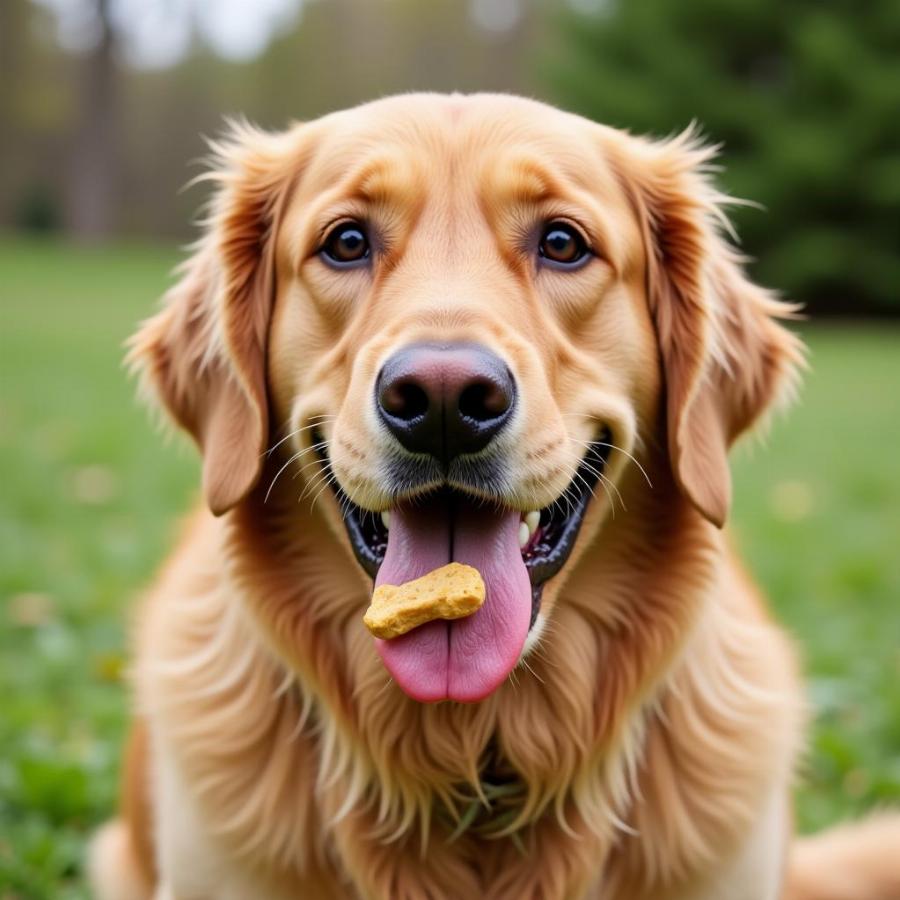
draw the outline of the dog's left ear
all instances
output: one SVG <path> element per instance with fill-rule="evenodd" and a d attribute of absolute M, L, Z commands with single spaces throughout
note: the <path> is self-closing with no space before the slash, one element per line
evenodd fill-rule
<path fill-rule="evenodd" d="M 618 155 L 618 171 L 634 205 L 643 231 L 647 263 L 647 293 L 658 339 L 665 381 L 667 442 L 672 471 L 679 488 L 709 521 L 722 528 L 731 503 L 731 479 L 727 456 L 730 445 L 780 399 L 790 396 L 804 359 L 801 341 L 777 321 L 792 317 L 797 309 L 750 282 L 743 271 L 742 259 L 722 235 L 729 227 L 722 208 L 729 199 L 716 190 L 709 179 L 708 168 L 715 151 L 699 145 L 690 131 L 670 141 L 657 143 L 629 137 Z"/>
<path fill-rule="evenodd" d="M 245 126 L 234 126 L 226 140 L 213 146 L 214 156 L 209 174 L 200 178 L 214 183 L 215 191 L 202 236 L 192 256 L 182 265 L 180 281 L 166 294 L 162 311 L 143 324 L 129 344 L 128 363 L 141 374 L 143 383 L 173 420 L 193 437 L 203 454 L 203 486 L 208 505 L 216 516 L 228 511 L 250 491 L 259 477 L 268 435 L 268 405 L 266 385 L 266 342 L 275 286 L 274 235 L 290 188 L 299 173 L 304 146 L 303 125 L 282 134 L 270 134 Z"/>

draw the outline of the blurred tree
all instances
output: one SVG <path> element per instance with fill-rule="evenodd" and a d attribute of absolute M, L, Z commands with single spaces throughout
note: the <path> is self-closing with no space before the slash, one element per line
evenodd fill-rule
<path fill-rule="evenodd" d="M 762 203 L 767 210 L 736 209 L 734 215 L 759 279 L 810 305 L 812 313 L 900 312 L 900 32 L 898 0 L 690 0 L 428 0 L 258 0 L 260 15 L 269 10 L 265 52 L 238 62 L 224 60 L 203 22 L 235 15 L 231 0 L 0 0 L 0 225 L 46 229 L 63 220 L 83 234 L 121 233 L 186 236 L 201 195 L 177 191 L 198 168 L 189 165 L 206 151 L 201 136 L 220 132 L 223 114 L 242 114 L 271 128 L 403 89 L 506 90 L 552 98 L 589 116 L 637 131 L 668 134 L 698 119 L 711 141 L 723 141 L 724 183 L 733 194 Z M 159 30 L 178 21 L 175 57 Z M 148 69 L 146 58 L 182 60 Z M 68 39 L 58 25 L 68 15 Z"/>
<path fill-rule="evenodd" d="M 514 0 L 519 13 L 490 30 L 478 24 L 471 12 L 494 0 L 430 0 L 426 5 L 419 0 L 322 0 L 304 3 L 299 17 L 275 35 L 265 53 L 244 62 L 225 61 L 213 53 L 202 32 L 196 32 L 190 54 L 180 65 L 158 71 L 124 70 L 122 121 L 127 166 L 120 201 L 125 231 L 189 235 L 188 223 L 200 200 L 199 191 L 176 192 L 197 169 L 196 162 L 206 151 L 200 135 L 216 135 L 222 128 L 224 115 L 242 115 L 267 128 L 282 128 L 292 120 L 307 119 L 393 92 L 415 90 L 505 90 L 533 93 L 537 85 L 532 60 L 544 37 L 537 25 L 536 9 L 524 0 Z"/>
<path fill-rule="evenodd" d="M 12 172 L 17 168 L 17 135 L 10 134 L 18 124 L 15 115 L 16 98 L 15 91 L 16 76 L 21 68 L 21 44 L 18 38 L 24 30 L 23 20 L 27 19 L 28 10 L 23 0 L 11 0 L 0 5 L 0 122 L 6 135 L 0 142 L 0 210 L 0 220 L 11 217 L 13 200 Z"/>
<path fill-rule="evenodd" d="M 113 232 L 120 151 L 117 124 L 117 77 L 115 56 L 116 34 L 112 20 L 110 0 L 89 0 L 96 38 L 93 46 L 83 57 L 80 68 L 79 112 L 67 179 L 67 220 L 72 233 L 82 239 L 107 238 Z"/>
<path fill-rule="evenodd" d="M 51 36 L 52 19 L 49 13 L 26 0 L 0 0 L 0 225 L 43 230 L 58 227 L 62 218 L 62 196 L 69 145 L 65 140 L 73 115 L 73 64 L 69 57 L 60 53 Z"/>
<path fill-rule="evenodd" d="M 179 192 L 206 151 L 202 136 L 220 133 L 225 115 L 241 115 L 272 129 L 393 92 L 412 90 L 505 90 L 535 94 L 537 85 L 532 62 L 546 36 L 537 25 L 539 7 L 564 0 L 327 0 L 260 0 L 250 13 L 272 13 L 262 53 L 248 57 L 224 59 L 208 25 L 215 18 L 246 21 L 246 7 L 223 0 L 0 0 L 0 49 L 8 76 L 0 81 L 0 114 L 8 102 L 15 107 L 15 127 L 0 127 L 0 162 L 11 162 L 5 171 L 0 167 L 0 226 L 44 227 L 62 219 L 71 232 L 96 237 L 108 232 L 185 237 L 191 234 L 190 221 L 202 198 L 200 191 Z M 6 45 L 23 52 L 5 54 Z"/>
<path fill-rule="evenodd" d="M 738 209 L 733 213 L 747 252 L 759 259 L 754 270 L 759 279 L 808 304 L 811 313 L 843 312 L 853 314 L 900 311 L 900 5 L 894 0 L 828 0 L 693 0 L 689 4 L 662 0 L 578 0 L 577 9 L 564 16 L 545 73 L 558 101 L 590 117 L 639 132 L 672 133 L 696 118 L 711 142 L 723 142 L 724 184 L 734 195 L 762 203 L 764 210 Z"/>

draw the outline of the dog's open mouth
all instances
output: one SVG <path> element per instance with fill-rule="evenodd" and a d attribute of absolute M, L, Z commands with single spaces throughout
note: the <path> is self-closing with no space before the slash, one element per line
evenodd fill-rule
<path fill-rule="evenodd" d="M 571 553 L 594 490 L 606 464 L 612 444 L 605 435 L 591 444 L 566 492 L 548 507 L 523 513 L 448 486 L 399 502 L 389 513 L 373 513 L 356 505 L 334 484 L 353 551 L 363 568 L 379 583 L 401 584 L 455 560 L 478 568 L 488 593 L 483 607 L 470 617 L 452 622 L 434 620 L 390 641 L 377 641 L 379 651 L 392 676 L 409 695 L 424 702 L 450 698 L 469 702 L 484 698 L 504 681 L 519 659 L 528 633 L 538 615 L 543 585 L 561 570 Z M 323 464 L 328 465 L 327 455 L 322 453 Z"/>

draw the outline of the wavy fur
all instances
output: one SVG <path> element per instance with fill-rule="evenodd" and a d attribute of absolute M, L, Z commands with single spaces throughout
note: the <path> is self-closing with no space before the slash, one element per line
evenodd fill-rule
<path fill-rule="evenodd" d="M 124 820 L 105 831 L 94 854 L 94 885 L 103 900 L 155 896 L 430 898 L 601 898 L 605 900 L 700 900 L 779 897 L 789 837 L 788 795 L 805 719 L 792 650 L 719 530 L 729 506 L 728 448 L 794 388 L 803 350 L 779 322 L 795 310 L 749 282 L 723 236 L 727 202 L 708 178 L 712 154 L 690 132 L 660 144 L 640 140 L 517 98 L 411 96 L 387 100 L 273 136 L 242 127 L 217 148 L 210 177 L 217 190 L 201 241 L 159 315 L 143 325 L 129 357 L 177 423 L 194 435 L 203 452 L 207 510 L 195 514 L 142 608 L 135 631 L 136 724 L 126 779 Z M 608 468 L 623 511 L 614 517 L 613 495 L 593 501 L 573 558 L 545 593 L 538 646 L 500 689 L 479 704 L 418 705 L 392 684 L 360 622 L 371 585 L 352 561 L 337 509 L 309 456 L 313 423 L 325 432 L 337 477 L 356 496 L 379 497 L 369 466 L 380 450 L 363 414 L 374 371 L 392 345 L 440 322 L 440 335 L 471 335 L 498 346 L 511 362 L 530 407 L 518 444 L 542 449 L 520 463 L 532 496 L 568 482 L 590 420 L 603 417 L 622 447 Z M 542 203 L 565 195 L 589 216 L 606 217 L 607 265 L 592 288 L 530 282 L 527 269 L 471 242 L 458 254 L 448 222 L 479 235 L 479 215 L 502 235 L 505 204 Z M 362 195 L 389 229 L 408 216 L 416 228 L 384 246 L 387 262 L 371 286 L 309 268 L 302 251 L 324 203 L 344 191 Z M 490 201 L 469 209 L 439 173 L 454 146 L 455 178 L 477 178 Z M 791 899 L 875 898 L 878 894 L 825 894 L 790 876 Z M 466 304 L 451 309 L 441 286 L 466 275 Z M 280 475 L 299 457 L 294 480 Z M 444 235 L 423 246 L 417 234 Z"/>

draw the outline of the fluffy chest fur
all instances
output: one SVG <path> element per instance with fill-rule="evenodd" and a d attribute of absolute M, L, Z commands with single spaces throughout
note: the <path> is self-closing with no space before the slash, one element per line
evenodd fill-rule
<path fill-rule="evenodd" d="M 386 677 L 357 618 L 363 584 L 352 571 L 345 584 L 316 574 L 335 571 L 326 546 L 307 557 L 296 541 L 277 540 L 278 517 L 259 518 L 250 507 L 226 528 L 203 520 L 186 552 L 195 563 L 188 596 L 171 594 L 164 578 L 148 608 L 138 674 L 142 712 L 152 721 L 155 745 L 181 773 L 214 840 L 278 882 L 297 888 L 324 880 L 367 896 L 441 896 L 441 885 L 458 884 L 489 897 L 660 896 L 661 885 L 689 884 L 710 860 L 733 853 L 774 787 L 786 788 L 799 717 L 794 698 L 783 691 L 793 678 L 790 654 L 781 636 L 766 623 L 719 545 L 680 560 L 661 542 L 658 560 L 647 560 L 624 580 L 621 569 L 596 560 L 570 584 L 567 602 L 542 653 L 529 662 L 533 677 L 513 680 L 486 703 L 424 706 L 407 700 Z M 168 573 L 184 589 L 177 559 Z M 597 594 L 608 598 L 598 615 Z M 537 863 L 552 854 L 554 866 Z"/>

